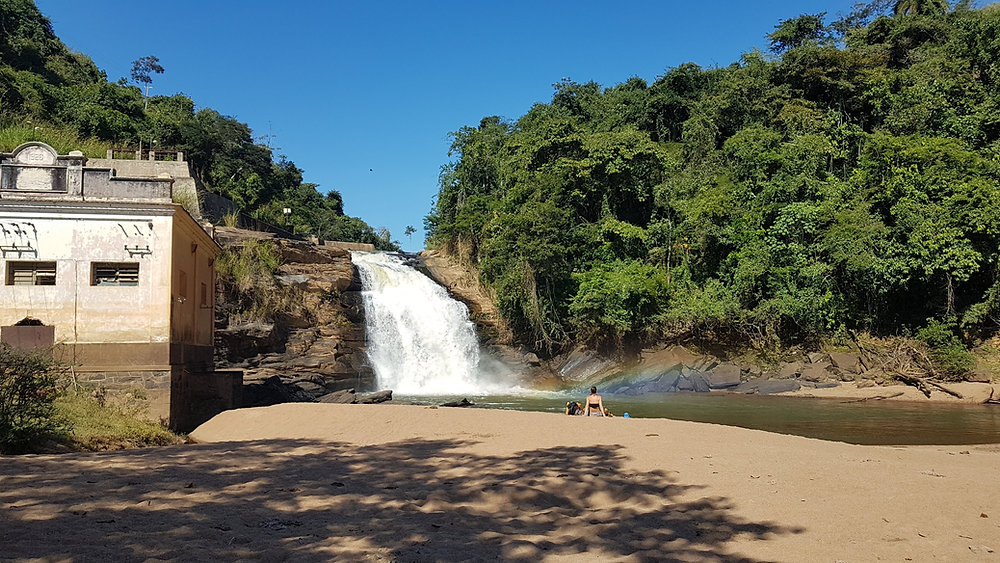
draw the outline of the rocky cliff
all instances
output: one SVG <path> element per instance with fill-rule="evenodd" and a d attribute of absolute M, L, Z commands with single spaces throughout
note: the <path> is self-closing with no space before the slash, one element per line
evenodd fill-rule
<path fill-rule="evenodd" d="M 282 294 L 287 304 L 273 319 L 248 321 L 235 314 L 232 305 L 223 301 L 217 305 L 216 364 L 220 367 L 244 369 L 244 405 L 249 406 L 291 401 L 313 401 L 333 392 L 349 389 L 374 391 L 374 375 L 365 358 L 364 312 L 360 287 L 349 251 L 305 242 L 276 238 L 266 233 L 219 227 L 215 238 L 224 246 L 237 245 L 248 239 L 269 239 L 280 250 L 281 262 L 272 283 L 266 283 L 256 290 Z"/>

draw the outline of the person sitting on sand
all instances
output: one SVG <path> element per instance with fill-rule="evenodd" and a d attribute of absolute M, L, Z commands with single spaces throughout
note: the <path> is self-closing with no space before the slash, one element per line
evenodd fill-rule
<path fill-rule="evenodd" d="M 602 398 L 601 395 L 597 394 L 597 388 L 593 385 L 590 389 L 590 395 L 585 399 L 584 416 L 606 416 Z"/>

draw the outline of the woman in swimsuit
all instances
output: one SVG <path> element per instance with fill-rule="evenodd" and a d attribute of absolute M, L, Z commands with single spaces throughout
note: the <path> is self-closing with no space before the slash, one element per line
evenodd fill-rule
<path fill-rule="evenodd" d="M 605 416 L 605 411 L 602 398 L 597 392 L 596 387 L 592 386 L 590 389 L 590 395 L 585 399 L 584 416 Z"/>

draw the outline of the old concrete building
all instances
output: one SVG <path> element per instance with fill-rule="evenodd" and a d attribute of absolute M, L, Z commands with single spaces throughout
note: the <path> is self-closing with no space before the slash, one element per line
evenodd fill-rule
<path fill-rule="evenodd" d="M 61 155 L 43 143 L 25 143 L 9 154 L 0 153 L 0 267 L 4 280 L 0 294 L 0 340 L 23 347 L 52 345 L 58 357 L 71 367 L 76 380 L 115 392 L 132 392 L 146 398 L 149 416 L 166 421 L 174 429 L 188 429 L 237 402 L 242 378 L 239 373 L 213 371 L 213 338 L 215 283 L 214 261 L 221 248 L 182 206 L 173 202 L 174 179 L 168 172 L 141 178 L 142 169 L 132 162 L 122 166 L 130 175 L 118 175 L 114 160 L 101 159 L 96 167 L 78 152 Z"/>

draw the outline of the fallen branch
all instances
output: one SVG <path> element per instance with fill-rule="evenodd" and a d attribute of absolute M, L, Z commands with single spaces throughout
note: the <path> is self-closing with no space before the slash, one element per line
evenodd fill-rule
<path fill-rule="evenodd" d="M 994 398 L 995 388 L 991 387 L 991 391 L 990 396 L 985 402 L 984 400 L 984 404 L 1000 404 L 1000 399 Z"/>
<path fill-rule="evenodd" d="M 940 390 L 959 399 L 964 399 L 964 396 L 960 393 L 944 386 L 936 382 L 928 380 L 924 380 L 927 384 Z"/>
<path fill-rule="evenodd" d="M 852 400 L 842 401 L 842 403 L 857 403 L 864 402 L 870 400 L 880 400 L 889 399 L 897 397 L 904 395 L 904 393 L 900 391 L 891 395 L 881 395 Z"/>
<path fill-rule="evenodd" d="M 920 390 L 929 399 L 932 391 L 927 387 L 926 381 L 921 378 L 901 373 L 894 373 L 894 377 L 905 384 L 913 386 Z"/>
<path fill-rule="evenodd" d="M 896 379 L 908 385 L 914 386 L 923 393 L 926 397 L 930 398 L 931 392 L 931 387 L 944 392 L 959 399 L 964 399 L 964 396 L 958 392 L 948 388 L 941 384 L 926 378 L 923 378 L 900 372 L 892 374 Z"/>

